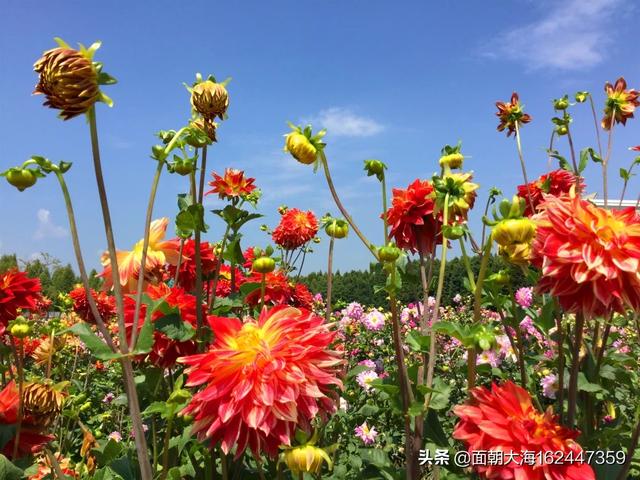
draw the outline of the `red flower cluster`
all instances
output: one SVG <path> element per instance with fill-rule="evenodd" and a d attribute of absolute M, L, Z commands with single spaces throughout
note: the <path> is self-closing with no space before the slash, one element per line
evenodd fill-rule
<path fill-rule="evenodd" d="M 156 330 L 154 334 L 154 343 L 151 351 L 148 355 L 150 361 L 155 365 L 164 369 L 174 366 L 178 357 L 193 354 L 198 350 L 195 340 L 178 341 L 170 338 L 163 333 Z M 180 287 L 170 288 L 163 283 L 156 286 L 149 286 L 146 292 L 152 300 L 163 300 L 170 309 L 175 309 L 179 315 L 181 320 L 190 324 L 195 328 L 197 320 L 196 311 L 196 301 L 195 296 L 188 294 Z M 125 321 L 127 338 L 130 338 L 134 324 L 135 300 L 130 297 L 125 297 Z M 138 324 L 138 331 L 142 328 L 145 319 L 147 306 L 143 304 L 140 309 Z M 151 318 L 154 322 L 166 315 L 158 306 L 152 313 Z M 203 316 L 206 311 L 203 304 Z"/>
<path fill-rule="evenodd" d="M 273 230 L 272 237 L 275 243 L 285 249 L 292 250 L 302 246 L 314 238 L 318 231 L 319 227 L 316 217 L 312 211 L 304 211 L 294 208 L 285 212 L 282 216 L 279 225 Z"/>
<path fill-rule="evenodd" d="M 214 172 L 211 173 L 215 180 L 209 182 L 209 186 L 214 187 L 204 195 L 208 195 L 213 193 L 218 194 L 219 198 L 223 199 L 244 198 L 252 193 L 257 188 L 254 184 L 255 178 L 245 177 L 242 170 L 227 168 L 223 177 Z"/>
<path fill-rule="evenodd" d="M 180 362 L 188 365 L 186 385 L 190 387 L 202 386 L 182 413 L 195 417 L 192 429 L 201 441 L 208 440 L 212 446 L 219 443 L 226 454 L 235 446 L 238 459 L 248 447 L 256 456 L 263 452 L 273 458 L 277 457 L 280 445 L 290 445 L 297 427 L 310 432 L 312 419 L 335 411 L 336 396 L 332 386 L 343 387 L 338 376 L 341 362 L 339 353 L 329 350 L 335 336 L 322 318 L 307 311 L 285 306 L 264 310 L 257 321 L 212 316 L 209 321 L 216 339 L 207 353 L 181 358 Z"/>
<path fill-rule="evenodd" d="M 92 324 L 96 324 L 96 319 L 90 308 L 87 295 L 84 287 L 80 286 L 69 292 L 69 296 L 73 301 L 73 311 L 84 321 Z M 96 304 L 99 314 L 104 322 L 108 323 L 109 319 L 114 316 L 116 312 L 115 303 L 115 298 L 103 292 L 97 292 L 90 288 L 90 292 Z"/>
<path fill-rule="evenodd" d="M 290 282 L 284 273 L 278 269 L 265 275 L 265 304 L 276 305 L 288 305 L 307 309 L 311 309 L 313 305 L 313 297 L 311 293 L 304 284 Z M 260 303 L 261 291 L 259 287 L 247 295 L 245 298 L 246 303 L 252 306 L 256 306 Z M 262 280 L 262 274 L 253 272 L 250 276 L 246 278 L 245 282 L 260 283 Z"/>
<path fill-rule="evenodd" d="M 189 239 L 184 242 L 182 252 L 182 256 L 178 276 L 178 285 L 188 291 L 193 291 L 195 287 L 196 274 L 195 251 L 195 240 Z M 201 242 L 200 247 L 200 252 L 203 278 L 208 278 L 214 274 L 217 264 L 217 260 L 214 253 L 213 246 L 207 242 Z M 168 270 L 170 278 L 175 278 L 177 265 L 168 264 Z"/>
<path fill-rule="evenodd" d="M 471 391 L 471 400 L 465 404 L 454 407 L 453 411 L 460 419 L 453 432 L 453 437 L 464 442 L 471 457 L 475 451 L 503 452 L 505 460 L 509 454 L 514 455 L 514 461 L 505 461 L 495 465 L 475 465 L 474 469 L 482 478 L 493 479 L 562 480 L 595 480 L 595 475 L 588 463 L 544 462 L 545 454 L 553 456 L 560 452 L 564 455 L 572 454 L 573 458 L 579 458 L 582 447 L 574 441 L 580 432 L 560 426 L 549 408 L 544 414 L 536 410 L 532 404 L 530 395 L 522 388 L 509 381 L 501 385 L 493 384 L 491 388 L 477 387 Z M 525 451 L 534 453 L 535 465 L 517 461 Z"/>
<path fill-rule="evenodd" d="M 37 309 L 39 300 L 41 299 L 41 289 L 40 280 L 29 278 L 26 273 L 15 270 L 11 270 L 4 273 L 0 274 L 0 334 L 4 333 L 4 331 L 8 323 L 16 318 L 20 309 L 33 310 Z"/>
<path fill-rule="evenodd" d="M 518 196 L 526 200 L 526 209 L 524 214 L 527 216 L 532 216 L 535 212 L 531 211 L 531 202 L 536 210 L 538 206 L 544 201 L 544 194 L 559 196 L 569 193 L 570 189 L 576 185 L 576 178 L 573 173 L 563 169 L 559 169 L 544 174 L 534 181 L 527 184 L 518 185 Z M 581 178 L 579 185 L 581 191 L 586 187 Z M 528 198 L 531 194 L 531 201 L 530 203 Z"/>
<path fill-rule="evenodd" d="M 546 196 L 546 201 L 539 206 L 539 213 L 532 218 L 537 226 L 533 245 L 532 262 L 543 271 L 536 288 L 541 292 L 556 296 L 565 310 L 574 313 L 582 312 L 588 317 L 600 316 L 615 312 L 624 313 L 628 307 L 640 312 L 640 217 L 633 207 L 621 210 L 607 210 L 582 199 L 572 191 L 569 195 L 558 197 Z"/>
<path fill-rule="evenodd" d="M 18 457 L 39 452 L 47 443 L 54 439 L 52 436 L 42 434 L 41 429 L 31 417 L 27 415 L 22 419 L 22 423 L 18 446 Z M 16 425 L 18 422 L 19 404 L 19 391 L 14 381 L 10 381 L 0 393 L 0 425 Z M 15 444 L 15 432 L 4 446 L 2 453 L 9 458 L 12 458 Z"/>
<path fill-rule="evenodd" d="M 392 205 L 387 212 L 387 221 L 391 229 L 390 234 L 394 239 L 398 247 L 415 252 L 419 251 L 424 255 L 430 254 L 441 237 L 441 222 L 434 216 L 435 202 L 435 195 L 432 183 L 427 180 L 416 179 L 407 189 L 393 189 Z"/>

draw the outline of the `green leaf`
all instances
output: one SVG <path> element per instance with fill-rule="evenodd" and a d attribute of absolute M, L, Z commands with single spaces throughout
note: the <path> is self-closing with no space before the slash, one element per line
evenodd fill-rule
<path fill-rule="evenodd" d="M 223 259 L 224 259 L 236 265 L 243 264 L 245 259 L 244 258 L 240 244 L 241 234 L 234 234 L 224 251 L 222 255 Z"/>
<path fill-rule="evenodd" d="M 23 471 L 11 463 L 4 455 L 0 454 L 0 479 L 5 480 L 19 480 L 23 478 Z"/>
<path fill-rule="evenodd" d="M 111 439 L 108 439 L 108 441 L 100 443 L 98 448 L 95 448 L 91 450 L 96 459 L 97 465 L 101 467 L 107 465 L 120 455 L 124 449 L 124 445 L 121 443 Z"/>
<path fill-rule="evenodd" d="M 450 447 L 448 438 L 443 429 L 439 417 L 436 411 L 430 408 L 424 421 L 424 425 L 425 439 L 431 439 L 438 447 Z"/>
<path fill-rule="evenodd" d="M 161 332 L 171 339 L 183 342 L 189 340 L 195 336 L 195 330 L 193 326 L 187 322 L 182 321 L 179 314 L 173 313 L 164 316 L 155 321 L 154 324 L 155 329 Z"/>
<path fill-rule="evenodd" d="M 137 476 L 135 474 L 135 469 L 133 465 L 133 461 L 128 456 L 123 456 L 111 462 L 109 466 L 115 473 L 119 475 L 125 480 L 137 480 Z"/>
<path fill-rule="evenodd" d="M 430 340 L 430 336 L 424 335 L 417 330 L 411 330 L 406 338 L 406 342 L 409 347 L 414 351 L 419 352 L 429 352 Z"/>
<path fill-rule="evenodd" d="M 121 358 L 122 354 L 115 353 L 110 349 L 108 345 L 95 334 L 94 334 L 89 325 L 83 322 L 79 322 L 68 329 L 82 340 L 82 341 L 96 358 L 103 360 L 109 360 Z"/>
<path fill-rule="evenodd" d="M 150 318 L 151 311 L 149 311 L 146 317 L 142 327 L 139 332 L 135 347 L 132 353 L 137 354 L 145 354 L 151 351 L 154 343 L 154 327 L 153 323 Z"/>
<path fill-rule="evenodd" d="M 245 297 L 254 291 L 260 288 L 261 284 L 257 282 L 249 282 L 242 284 L 239 288 L 240 292 L 243 297 Z"/>
<path fill-rule="evenodd" d="M 197 204 L 193 205 L 190 205 L 180 211 L 175 219 L 176 229 L 181 237 L 185 238 L 191 236 L 195 231 L 206 232 L 208 228 L 204 221 L 204 209 L 202 205 Z"/>
<path fill-rule="evenodd" d="M 17 424 L 0 424 L 0 450 L 2 450 L 7 444 L 15 435 L 17 428 Z"/>
<path fill-rule="evenodd" d="M 597 392 L 604 389 L 599 385 L 594 383 L 590 383 L 587 379 L 584 373 L 580 372 L 578 378 L 578 391 L 584 391 L 592 393 Z"/>
<path fill-rule="evenodd" d="M 409 407 L 408 412 L 409 416 L 415 417 L 421 415 L 424 411 L 424 405 L 423 403 L 418 401 L 414 401 Z"/>
<path fill-rule="evenodd" d="M 601 157 L 595 152 L 593 148 L 592 149 L 591 147 L 586 149 L 592 161 L 596 163 L 603 163 L 603 161 Z"/>
<path fill-rule="evenodd" d="M 578 167 L 578 172 L 581 173 L 585 170 L 588 163 L 588 153 L 586 150 L 582 150 L 580 154 L 580 159 Z"/>
<path fill-rule="evenodd" d="M 622 179 L 626 181 L 629 181 L 630 177 L 631 177 L 629 171 L 623 168 L 620 168 L 619 170 L 619 174 Z"/>

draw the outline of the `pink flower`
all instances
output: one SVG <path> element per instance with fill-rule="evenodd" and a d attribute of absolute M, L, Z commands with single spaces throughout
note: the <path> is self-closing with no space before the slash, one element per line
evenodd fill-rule
<path fill-rule="evenodd" d="M 558 377 L 554 374 L 549 374 L 541 379 L 540 384 L 543 390 L 543 395 L 548 398 L 552 399 L 556 399 L 556 392 L 558 389 Z"/>
<path fill-rule="evenodd" d="M 110 433 L 107 438 L 116 442 L 118 442 L 122 441 L 122 436 L 120 432 L 116 431 L 115 431 L 111 433 Z"/>
<path fill-rule="evenodd" d="M 364 317 L 363 323 L 368 330 L 378 331 L 384 328 L 385 322 L 385 315 L 377 310 L 373 310 Z"/>
<path fill-rule="evenodd" d="M 358 363 L 359 366 L 365 366 L 371 369 L 374 369 L 375 371 L 376 366 L 375 362 L 369 359 L 366 359 L 359 362 Z"/>
<path fill-rule="evenodd" d="M 375 427 L 369 427 L 366 420 L 362 425 L 358 426 L 354 429 L 355 435 L 363 441 L 366 445 L 370 445 L 374 443 L 378 433 L 375 429 Z"/>
<path fill-rule="evenodd" d="M 518 304 L 519 305 L 524 308 L 527 308 L 531 306 L 533 302 L 533 287 L 522 287 L 516 291 L 515 295 L 515 299 Z"/>
<path fill-rule="evenodd" d="M 357 375 L 356 382 L 367 392 L 371 391 L 372 387 L 371 382 L 379 378 L 378 374 L 373 370 L 367 370 Z"/>

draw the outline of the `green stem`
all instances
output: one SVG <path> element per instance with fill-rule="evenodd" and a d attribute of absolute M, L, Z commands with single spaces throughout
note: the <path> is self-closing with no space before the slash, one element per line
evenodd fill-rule
<path fill-rule="evenodd" d="M 138 275 L 135 300 L 134 321 L 134 327 L 132 331 L 129 345 L 129 349 L 134 350 L 138 333 L 138 328 L 137 328 L 141 305 L 143 287 L 145 276 L 146 262 L 150 238 L 150 227 L 152 220 L 154 203 L 160 178 L 164 165 L 164 161 L 157 161 L 157 165 L 152 182 L 151 190 L 147 205 L 143 243 L 140 262 L 140 267 Z"/>
<path fill-rule="evenodd" d="M 163 452 L 162 469 L 161 479 L 164 480 L 167 476 L 169 465 L 169 444 L 171 436 L 173 424 L 173 416 L 170 416 L 168 420 L 164 438 Z"/>
<path fill-rule="evenodd" d="M 386 180 L 386 176 L 383 171 L 381 182 L 382 190 L 382 203 L 383 209 L 382 216 L 384 227 L 384 244 L 386 245 L 389 241 L 388 223 L 387 214 L 387 197 Z"/>
<path fill-rule="evenodd" d="M 261 277 L 261 286 L 260 311 L 261 311 L 261 313 L 265 306 L 265 300 L 266 280 L 266 274 L 262 272 Z"/>
<path fill-rule="evenodd" d="M 183 255 L 183 251 L 185 242 L 185 238 L 181 238 L 180 241 L 179 252 L 178 261 L 176 267 L 176 272 L 174 278 L 174 285 L 178 285 L 179 275 L 179 269 L 180 271 Z"/>
<path fill-rule="evenodd" d="M 576 179 L 575 178 L 576 183 L 576 187 L 577 193 L 580 193 L 579 189 L 580 183 L 580 174 L 576 158 L 575 150 L 571 133 L 569 125 L 567 125 L 567 137 L 570 149 L 571 157 Z"/>
<path fill-rule="evenodd" d="M 475 290 L 474 291 L 474 314 L 473 316 L 474 324 L 480 323 L 481 317 L 482 295 L 484 282 L 488 268 L 489 259 L 491 254 L 492 244 L 492 239 L 489 238 L 483 248 L 481 263 Z M 467 387 L 469 391 L 475 387 L 476 373 L 476 357 L 477 353 L 475 347 L 468 348 L 468 383 Z"/>
<path fill-rule="evenodd" d="M 332 289 L 332 281 L 333 254 L 335 238 L 332 236 L 330 239 L 328 258 L 327 283 L 326 308 L 325 314 L 327 323 L 331 321 L 331 317 L 332 309 L 331 305 Z"/>
<path fill-rule="evenodd" d="M 610 158 L 612 150 L 613 132 L 614 128 L 615 114 L 615 106 L 612 111 L 610 126 L 608 134 L 607 151 L 606 156 L 602 163 L 603 185 L 604 207 L 607 208 L 608 206 L 608 165 Z"/>
<path fill-rule="evenodd" d="M 87 113 L 89 123 L 94 167 L 96 180 L 102 212 L 112 273 L 112 278 L 115 296 L 119 330 L 120 346 L 123 354 L 129 353 L 126 335 L 126 326 L 124 320 L 124 309 L 122 289 L 119 279 L 119 271 L 114 237 L 101 164 L 96 119 L 95 104 Z M 149 480 L 153 478 L 139 404 L 134 378 L 133 369 L 130 358 L 126 357 L 121 360 L 123 368 L 123 373 L 131 418 L 135 434 L 135 441 L 141 473 L 141 480 Z"/>
<path fill-rule="evenodd" d="M 24 414 L 24 401 L 23 397 L 24 383 L 23 356 L 23 344 L 21 340 L 16 347 L 13 336 L 11 340 L 14 347 L 14 351 L 16 356 L 16 364 L 18 376 L 18 391 L 19 395 L 18 414 L 16 431 L 14 441 L 14 445 L 12 459 L 15 460 L 18 458 L 20 439 Z"/>
<path fill-rule="evenodd" d="M 73 248 L 81 279 L 91 311 L 96 321 L 97 326 L 109 347 L 115 352 L 116 348 L 110 334 L 98 309 L 95 300 L 91 294 L 91 290 L 85 265 L 82 254 L 73 206 L 68 188 L 63 175 L 59 170 L 53 170 L 61 188 L 68 217 Z"/>
<path fill-rule="evenodd" d="M 222 480 L 228 480 L 229 476 L 227 460 L 227 457 L 225 453 L 221 451 L 220 450 L 219 455 L 221 460 Z"/>
<path fill-rule="evenodd" d="M 596 134 L 598 146 L 598 152 L 601 159 L 602 157 L 602 150 L 600 132 L 597 116 L 593 99 L 593 98 L 589 93 L 589 97 L 592 114 L 593 117 Z"/>
<path fill-rule="evenodd" d="M 519 126 L 519 122 L 517 120 L 515 123 L 515 132 L 517 148 L 519 158 L 522 170 L 524 181 L 526 185 L 528 198 L 530 206 L 532 212 L 535 213 L 535 210 L 531 193 L 523 154 L 522 150 L 520 134 Z"/>
<path fill-rule="evenodd" d="M 203 290 L 202 267 L 201 250 L 200 252 L 201 240 L 201 232 L 198 227 L 195 232 L 195 252 L 196 274 L 195 291 L 197 309 L 196 310 L 197 319 L 196 323 L 198 331 L 202 329 L 204 320 L 203 319 L 202 298 Z M 200 174 L 199 187 L 197 198 L 198 205 L 202 206 L 203 202 L 204 188 L 207 158 L 207 144 L 202 149 L 202 158 Z"/>
<path fill-rule="evenodd" d="M 320 150 L 320 157 L 329 189 L 336 204 L 345 219 L 350 225 L 353 230 L 376 259 L 378 259 L 378 255 L 374 245 L 369 242 L 368 240 L 360 230 L 342 204 L 335 189 L 330 173 L 326 156 L 323 150 Z"/>
<path fill-rule="evenodd" d="M 475 281 L 474 274 L 472 270 L 469 258 L 466 249 L 463 238 L 459 239 L 463 260 L 467 274 L 470 285 L 471 290 L 475 292 Z"/>
<path fill-rule="evenodd" d="M 575 422 L 577 406 L 578 379 L 580 363 L 580 351 L 582 343 L 584 324 L 585 319 L 583 314 L 580 312 L 576 314 L 576 322 L 575 326 L 572 359 L 568 390 L 568 402 L 567 425 L 569 428 L 573 428 Z"/>
<path fill-rule="evenodd" d="M 219 257 L 217 258 L 216 267 L 214 274 L 214 278 L 212 287 L 211 291 L 211 295 L 208 302 L 208 311 L 211 312 L 214 307 L 219 276 L 220 271 L 223 260 L 222 256 L 223 256 L 227 241 L 230 230 L 230 225 L 228 225 L 225 231 L 221 242 L 220 253 Z"/>

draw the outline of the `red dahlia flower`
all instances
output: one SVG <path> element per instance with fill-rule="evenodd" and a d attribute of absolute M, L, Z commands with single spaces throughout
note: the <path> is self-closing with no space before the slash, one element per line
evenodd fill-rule
<path fill-rule="evenodd" d="M 210 323 L 215 339 L 208 352 L 178 360 L 187 365 L 187 386 L 202 386 L 182 413 L 195 417 L 192 429 L 201 441 L 209 441 L 212 447 L 219 442 L 226 454 L 236 445 L 236 457 L 240 457 L 248 446 L 256 456 L 262 452 L 273 458 L 277 457 L 280 445 L 290 445 L 297 427 L 310 432 L 312 419 L 335 411 L 335 393 L 332 386 L 343 387 L 338 375 L 342 361 L 338 353 L 329 349 L 336 335 L 321 318 L 308 311 L 285 306 L 263 310 L 258 320 L 241 321 L 233 318 L 211 317 Z"/>
<path fill-rule="evenodd" d="M 41 434 L 41 428 L 37 426 L 29 415 L 23 416 L 18 447 L 18 457 L 38 452 L 48 443 L 53 440 L 52 436 L 45 435 Z M 19 391 L 14 381 L 10 381 L 0 393 L 0 425 L 17 425 L 18 421 L 19 405 Z M 11 459 L 14 450 L 15 432 L 11 436 L 9 440 L 4 446 L 2 453 Z"/>
<path fill-rule="evenodd" d="M 16 318 L 20 309 L 34 310 L 38 308 L 38 303 L 41 298 L 41 289 L 40 280 L 29 278 L 26 273 L 15 270 L 11 270 L 0 274 L 0 334 L 3 333 L 8 323 Z"/>
<path fill-rule="evenodd" d="M 605 315 L 614 311 L 624 313 L 627 307 L 640 312 L 640 217 L 633 207 L 621 210 L 606 210 L 580 198 L 572 190 L 571 194 L 560 197 L 547 196 L 545 200 L 539 207 L 539 213 L 532 218 L 537 226 L 533 247 L 532 261 L 543 270 L 537 286 L 538 291 L 556 296 L 564 309 L 573 313 L 582 312 L 588 317 Z"/>
<path fill-rule="evenodd" d="M 195 240 L 191 239 L 187 239 L 184 243 L 178 276 L 178 285 L 188 291 L 193 291 L 195 287 L 196 275 L 195 250 Z M 204 278 L 208 278 L 214 274 L 217 264 L 217 260 L 214 253 L 213 246 L 207 242 L 201 242 L 200 247 L 200 251 L 202 270 L 202 274 Z M 177 265 L 168 265 L 169 278 L 175 278 Z"/>
<path fill-rule="evenodd" d="M 430 254 L 441 239 L 441 222 L 434 216 L 435 202 L 435 195 L 432 183 L 427 180 L 416 179 L 406 190 L 400 189 L 393 189 L 392 205 L 387 212 L 387 220 L 390 227 L 390 236 L 393 237 L 398 247 L 415 252 L 419 251 L 424 255 Z"/>
<path fill-rule="evenodd" d="M 626 124 L 627 119 L 634 117 L 634 112 L 636 107 L 640 106 L 640 100 L 638 99 L 640 92 L 634 89 L 627 89 L 625 78 L 621 77 L 612 85 L 607 81 L 605 85 L 605 91 L 607 95 L 603 118 L 601 122 L 603 129 L 608 130 L 616 123 Z"/>
<path fill-rule="evenodd" d="M 319 227 L 316 217 L 312 211 L 304 211 L 294 208 L 285 212 L 282 216 L 279 225 L 273 230 L 272 237 L 275 243 L 285 249 L 292 250 L 302 246 L 314 238 L 318 231 Z"/>
<path fill-rule="evenodd" d="M 474 465 L 474 469 L 482 478 L 493 479 L 559 480 L 595 480 L 595 475 L 588 463 L 576 462 L 556 462 L 559 451 L 565 459 L 570 454 L 574 459 L 578 458 L 583 448 L 574 441 L 580 432 L 560 426 L 550 408 L 543 414 L 533 407 L 530 395 L 524 389 L 507 380 L 503 385 L 492 384 L 491 389 L 484 387 L 477 387 L 471 391 L 471 399 L 465 404 L 454 407 L 453 411 L 460 419 L 454 430 L 453 437 L 464 442 L 471 457 L 476 451 L 502 452 L 504 460 L 495 465 Z M 524 452 L 532 452 L 536 463 L 532 465 L 522 461 Z"/>
<path fill-rule="evenodd" d="M 69 292 L 69 296 L 73 301 L 73 311 L 82 319 L 86 322 L 96 324 L 96 319 L 92 312 L 88 302 L 87 294 L 83 286 L 81 286 Z M 97 292 L 90 288 L 91 294 L 96 304 L 99 313 L 103 321 L 107 324 L 109 319 L 115 315 L 116 312 L 114 296 L 110 296 L 103 292 Z"/>
<path fill-rule="evenodd" d="M 529 123 L 531 120 L 531 116 L 523 112 L 522 107 L 519 101 L 519 97 L 517 93 L 513 92 L 510 102 L 496 102 L 496 106 L 498 110 L 496 113 L 500 121 L 497 130 L 501 132 L 507 129 L 507 136 L 509 136 L 516 131 L 516 123 L 523 124 Z"/>
<path fill-rule="evenodd" d="M 209 186 L 214 187 L 204 195 L 208 195 L 213 193 L 218 194 L 219 198 L 223 199 L 244 198 L 251 194 L 257 188 L 254 184 L 255 178 L 245 177 L 242 170 L 227 168 L 223 177 L 214 172 L 211 173 L 215 180 L 209 182 Z"/>
<path fill-rule="evenodd" d="M 195 328 L 197 324 L 196 299 L 193 295 L 188 294 L 180 287 L 169 288 L 165 283 L 157 286 L 148 286 L 146 292 L 152 300 L 163 300 L 169 308 L 177 310 L 181 320 L 188 323 Z M 161 368 L 169 368 L 174 366 L 178 357 L 196 353 L 197 345 L 194 339 L 180 341 L 170 338 L 157 329 L 154 333 L 154 343 L 149 356 L 150 362 Z M 133 319 L 135 311 L 135 300 L 130 297 L 125 297 L 125 322 L 128 338 L 130 338 L 134 322 Z M 138 331 L 142 328 L 145 318 L 147 305 L 142 304 L 140 310 L 138 325 Z M 165 316 L 161 308 L 157 308 L 151 315 L 151 320 L 155 321 Z M 203 304 L 203 316 L 206 309 Z"/>
<path fill-rule="evenodd" d="M 231 288 L 232 283 L 231 280 L 232 274 L 231 266 L 223 264 L 220 268 L 216 290 L 216 297 L 226 297 L 235 292 L 239 291 L 239 286 L 247 281 L 242 272 L 238 267 L 234 267 L 235 286 L 233 293 Z M 213 281 L 210 286 L 213 287 Z"/>
<path fill-rule="evenodd" d="M 291 287 L 292 293 L 292 304 L 297 307 L 306 309 L 311 310 L 314 302 L 313 297 L 307 286 L 301 283 L 298 283 Z"/>
<path fill-rule="evenodd" d="M 517 186 L 518 191 L 517 195 L 527 201 L 524 216 L 530 216 L 534 214 L 531 210 L 531 204 L 532 202 L 534 207 L 537 211 L 537 206 L 544 201 L 544 194 L 549 194 L 555 196 L 559 196 L 563 194 L 569 193 L 572 186 L 576 185 L 576 179 L 573 173 L 563 169 L 558 169 L 542 175 L 536 180 L 527 184 Z M 581 178 L 579 186 L 582 192 L 585 186 Z M 532 200 L 528 202 L 529 192 Z"/>

